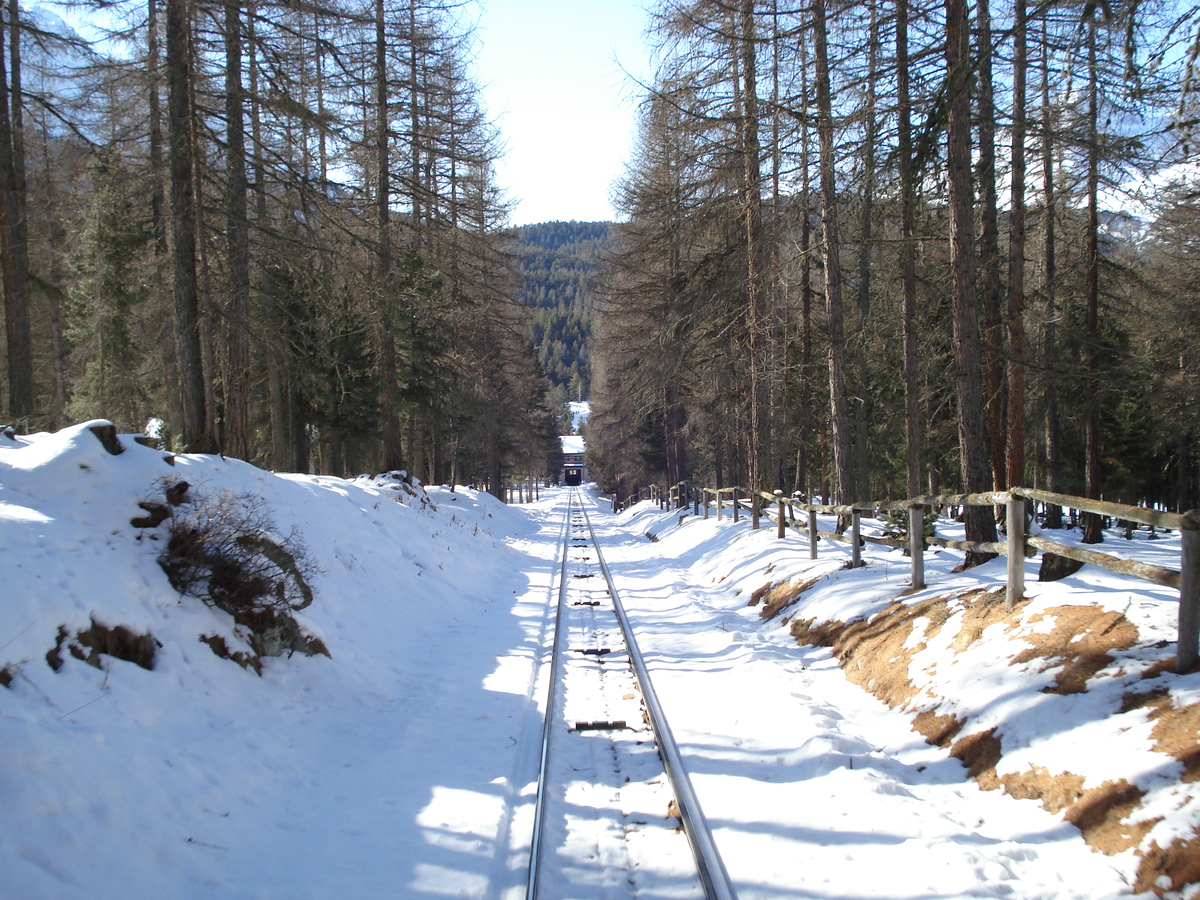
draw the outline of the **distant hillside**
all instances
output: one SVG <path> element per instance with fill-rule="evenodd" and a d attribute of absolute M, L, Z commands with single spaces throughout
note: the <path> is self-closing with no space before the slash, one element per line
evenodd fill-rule
<path fill-rule="evenodd" d="M 592 284 L 608 246 L 611 222 L 584 223 L 571 221 L 535 224 L 516 228 L 525 281 L 521 299 L 533 308 L 533 340 L 538 349 L 540 363 L 552 383 L 561 389 L 560 401 L 587 399 L 589 394 L 590 374 L 587 342 L 591 332 Z"/>

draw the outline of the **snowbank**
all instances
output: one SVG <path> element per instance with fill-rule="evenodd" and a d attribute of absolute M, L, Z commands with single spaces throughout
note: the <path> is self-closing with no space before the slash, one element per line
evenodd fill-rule
<path fill-rule="evenodd" d="M 773 524 L 753 533 L 747 525 L 658 511 L 644 503 L 625 514 L 628 529 L 655 536 L 654 552 L 673 557 L 705 591 L 707 602 L 745 608 L 741 618 L 762 616 L 764 628 L 788 632 L 802 648 L 827 648 L 850 680 L 910 717 L 914 729 L 961 761 L 982 787 L 1035 801 L 1079 828 L 1092 848 L 1111 857 L 1133 891 L 1172 897 L 1200 897 L 1200 673 L 1173 674 L 1179 592 L 1088 566 L 1060 582 L 1038 582 L 1038 560 L 1027 560 L 1026 599 L 1010 614 L 1004 608 L 1005 559 L 998 559 L 964 573 L 953 573 L 961 554 L 936 549 L 926 556 L 927 589 L 908 591 L 908 562 L 901 553 L 867 544 L 863 569 L 849 570 L 849 546 L 823 540 L 819 560 L 809 561 L 806 537 L 792 530 L 779 542 Z M 1178 568 L 1179 535 L 1140 531 L 1128 542 L 1120 529 L 1109 531 L 1103 550 Z M 942 521 L 938 533 L 954 538 L 959 525 Z M 833 531 L 832 518 L 820 526 Z"/>
<path fill-rule="evenodd" d="M 299 897 L 424 895 L 421 879 L 460 891 L 497 865 L 461 845 L 489 834 L 499 842 L 497 814 L 515 725 L 530 713 L 526 688 L 532 651 L 514 659 L 541 612 L 521 612 L 516 603 L 529 588 L 528 564 L 503 542 L 530 531 L 529 518 L 469 489 L 415 488 L 394 477 L 355 479 L 275 474 L 217 456 L 170 456 L 121 435 L 115 456 L 97 438 L 94 421 L 53 434 L 0 439 L 0 671 L 7 689 L 0 689 L 0 802 L 7 823 L 0 833 L 0 898 Z M 280 536 L 294 535 L 308 551 L 313 603 L 294 615 L 305 633 L 322 641 L 330 656 L 293 653 L 259 659 L 261 674 L 222 655 L 252 655 L 255 648 L 230 614 L 173 589 L 158 562 L 169 526 L 133 528 L 145 501 L 163 497 L 163 484 L 183 481 L 191 496 L 258 498 Z M 150 654 L 134 661 L 113 636 L 120 629 Z M 444 797 L 453 796 L 456 828 L 444 828 Z"/>

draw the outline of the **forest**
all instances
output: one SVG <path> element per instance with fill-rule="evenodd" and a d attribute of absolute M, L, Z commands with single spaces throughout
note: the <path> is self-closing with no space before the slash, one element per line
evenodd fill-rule
<path fill-rule="evenodd" d="M 70 422 L 102 416 L 135 433 L 148 427 L 171 450 L 222 453 L 277 470 L 339 474 L 403 470 L 424 480 L 484 484 L 502 496 L 506 478 L 543 469 L 558 450 L 554 418 L 529 332 L 528 311 L 517 299 L 521 275 L 505 199 L 493 176 L 501 140 L 482 107 L 469 68 L 474 36 L 460 3 L 437 0 L 293 3 L 186 0 L 81 3 L 72 8 L 92 23 L 86 39 L 51 13 L 6 0 L 0 27 L 0 239 L 5 315 L 1 420 L 21 431 L 56 429 Z"/>
<path fill-rule="evenodd" d="M 637 148 L 616 191 L 622 217 L 593 325 L 589 453 L 606 489 L 627 493 L 644 483 L 673 484 L 683 479 L 822 497 L 840 503 L 1022 486 L 1183 510 L 1196 506 L 1200 467 L 1200 170 L 1194 164 L 1200 13 L 1192 3 L 1078 0 L 1048 3 L 947 0 L 803 0 L 661 0 L 652 11 L 656 74 L 644 88 Z M 967 518 L 968 540 L 993 540 L 991 509 L 980 507 Z M 1084 540 L 1099 540 L 1098 523 L 1087 522 Z"/>
<path fill-rule="evenodd" d="M 538 349 L 538 361 L 551 384 L 553 405 L 557 409 L 567 402 L 587 399 L 590 391 L 589 343 L 597 280 L 603 271 L 610 243 L 611 223 L 601 222 L 586 223 L 572 221 L 543 223 L 518 227 L 515 231 L 521 247 L 523 287 L 519 297 L 533 312 L 533 342 Z"/>

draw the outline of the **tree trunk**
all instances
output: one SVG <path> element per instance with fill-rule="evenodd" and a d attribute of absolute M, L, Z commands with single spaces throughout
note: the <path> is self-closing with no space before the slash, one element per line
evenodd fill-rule
<path fill-rule="evenodd" d="M 761 182 L 758 104 L 757 99 L 754 0 L 741 0 L 740 30 L 741 78 L 741 138 L 743 165 L 743 211 L 746 246 L 746 282 L 747 324 L 749 335 L 749 408 L 750 417 L 747 448 L 748 486 L 753 490 L 761 490 L 764 436 L 766 425 L 763 333 L 764 329 L 761 236 Z M 758 508 L 755 504 L 752 514 L 752 528 L 758 528 Z"/>
<path fill-rule="evenodd" d="M 986 376 L 985 399 L 989 429 L 992 484 L 997 491 L 1005 487 L 1006 473 L 1004 370 L 1000 302 L 1000 264 L 995 142 L 995 111 L 991 43 L 989 0 L 977 0 L 978 33 L 977 41 L 979 100 L 979 154 L 978 169 L 979 205 L 981 209 L 980 260 L 980 293 L 985 326 L 984 353 Z"/>
<path fill-rule="evenodd" d="M 383 472 L 404 469 L 397 391 L 397 366 L 394 337 L 391 328 L 391 318 L 387 309 L 391 294 L 390 284 L 392 267 L 390 221 L 390 164 L 387 63 L 387 37 L 385 27 L 385 8 L 383 0 L 375 0 L 375 103 L 377 196 L 376 200 L 377 222 L 376 288 L 378 292 L 376 315 L 378 355 Z"/>
<path fill-rule="evenodd" d="M 242 80 L 242 44 L 240 4 L 237 0 L 224 0 L 225 21 L 227 154 L 227 243 L 231 293 L 228 317 L 226 399 L 223 453 L 247 461 L 250 457 L 250 362 L 249 327 L 250 293 L 244 117 L 244 90 Z"/>
<path fill-rule="evenodd" d="M 870 35 L 867 56 L 866 90 L 862 114 L 864 121 L 862 203 L 858 267 L 858 339 L 853 346 L 854 363 L 857 370 L 857 385 L 854 415 L 855 425 L 854 471 L 855 491 L 854 500 L 865 500 L 871 497 L 868 444 L 868 430 L 872 412 L 872 395 L 867 351 L 868 327 L 871 311 L 873 233 L 873 223 L 876 180 L 878 124 L 876 111 L 880 25 L 876 0 L 870 0 Z"/>
<path fill-rule="evenodd" d="M 801 411 L 794 490 L 808 491 L 811 480 L 810 440 L 811 436 L 809 405 L 811 396 L 812 360 L 812 226 L 812 199 L 809 116 L 805 115 L 801 121 L 800 150 L 801 184 L 800 262 L 800 362 L 798 406 Z M 808 111 L 810 107 L 807 55 L 807 42 L 802 32 L 797 38 L 801 69 L 801 90 L 802 108 Z"/>
<path fill-rule="evenodd" d="M 30 427 L 34 413 L 32 343 L 27 284 L 28 260 L 24 233 L 22 188 L 25 176 L 18 169 L 20 140 L 14 132 L 20 119 L 19 70 L 14 71 L 11 89 L 4 57 L 4 25 L 0 22 L 0 195 L 0 262 L 3 268 L 8 379 L 8 417 L 24 427 Z M 10 14 L 10 22 L 16 23 L 15 4 Z M 19 51 L 12 57 L 19 62 Z"/>
<path fill-rule="evenodd" d="M 1090 11 L 1088 23 L 1088 137 L 1086 262 L 1085 411 L 1085 496 L 1091 499 L 1101 499 L 1101 470 L 1099 422 L 1099 346 L 1100 338 L 1098 322 L 1099 294 L 1099 217 L 1098 196 L 1100 155 L 1098 125 L 1097 18 L 1098 10 L 1093 7 Z M 1099 543 L 1103 541 L 1101 517 L 1094 513 L 1083 513 L 1083 543 Z"/>
<path fill-rule="evenodd" d="M 1041 33 L 1042 69 L 1041 97 L 1042 117 L 1042 155 L 1044 207 L 1044 291 L 1046 299 L 1046 313 L 1043 331 L 1042 364 L 1047 371 L 1052 371 L 1056 363 L 1056 336 L 1057 318 L 1056 293 L 1056 233 L 1055 210 L 1056 203 L 1050 82 L 1051 54 L 1046 22 L 1043 17 Z M 1048 374 L 1044 379 L 1045 430 L 1047 487 L 1051 492 L 1062 493 L 1061 466 L 1061 431 L 1059 421 L 1057 384 L 1054 377 Z M 1062 527 L 1062 508 L 1052 504 L 1047 510 L 1043 526 L 1056 529 Z"/>
<path fill-rule="evenodd" d="M 898 149 L 901 201 L 901 226 L 900 271 L 903 295 L 903 362 L 905 393 L 905 448 L 907 497 L 915 497 L 921 494 L 921 443 L 917 327 L 916 241 L 915 235 L 916 177 L 913 158 L 908 40 L 908 0 L 896 0 L 896 45 L 898 121 Z"/>
<path fill-rule="evenodd" d="M 971 154 L 969 25 L 965 0 L 945 0 L 947 83 L 949 100 L 947 134 L 947 166 L 951 244 L 953 335 L 961 469 L 964 492 L 984 492 L 990 484 L 988 436 L 980 365 L 980 338 L 975 296 L 975 257 L 971 176 Z M 990 507 L 967 507 L 965 513 L 967 541 L 988 542 L 997 540 L 995 520 Z M 992 558 L 994 554 L 968 552 L 963 566 L 970 567 Z"/>
<path fill-rule="evenodd" d="M 1026 114 L 1027 19 L 1025 0 L 1014 0 L 1013 67 L 1012 79 L 1013 105 L 1009 255 L 1008 329 L 1009 337 L 1008 386 L 1007 487 L 1025 486 L 1025 340 L 1024 317 L 1025 296 L 1024 287 L 1026 238 L 1025 234 Z"/>
<path fill-rule="evenodd" d="M 208 449 L 209 425 L 206 414 L 204 373 L 201 349 L 200 316 L 196 261 L 196 188 L 194 179 L 192 71 L 193 67 L 190 31 L 190 0 L 166 0 L 166 60 L 168 87 L 168 130 L 170 161 L 172 242 L 172 280 L 175 306 L 176 352 L 180 383 L 181 430 L 180 445 L 189 452 L 202 452 Z"/>
<path fill-rule="evenodd" d="M 834 155 L 831 91 L 828 58 L 825 0 L 813 0 L 813 26 L 818 117 L 819 169 L 822 203 L 822 245 L 826 284 L 827 323 L 829 344 L 828 353 L 835 489 L 838 503 L 849 503 L 853 498 L 850 422 L 846 393 L 845 377 L 842 281 L 839 253 L 840 239 L 838 225 L 836 181 L 836 162 Z"/>

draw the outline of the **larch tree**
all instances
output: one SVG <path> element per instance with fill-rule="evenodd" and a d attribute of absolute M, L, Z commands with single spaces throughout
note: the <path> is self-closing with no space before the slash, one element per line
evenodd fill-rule
<path fill-rule="evenodd" d="M 989 447 L 980 362 L 981 345 L 976 297 L 975 235 L 973 217 L 974 199 L 971 180 L 971 135 L 970 90 L 971 76 L 970 29 L 965 0 L 945 0 L 946 44 L 947 146 L 946 157 L 950 227 L 954 367 L 957 402 L 960 461 L 963 489 L 968 492 L 986 492 L 991 482 Z M 971 506 L 964 513 L 967 541 L 993 542 L 996 538 L 996 523 L 989 507 Z M 987 560 L 995 555 L 969 550 L 964 564 L 968 567 Z"/>

